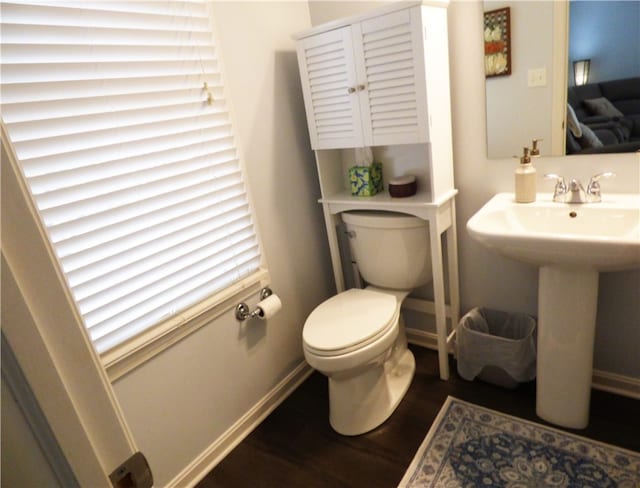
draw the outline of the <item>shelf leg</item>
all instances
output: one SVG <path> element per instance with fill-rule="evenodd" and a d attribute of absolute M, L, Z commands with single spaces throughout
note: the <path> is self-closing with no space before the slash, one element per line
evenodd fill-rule
<path fill-rule="evenodd" d="M 341 259 L 336 229 L 336 226 L 339 222 L 339 216 L 331 213 L 327 204 L 323 204 L 323 209 L 329 245 L 332 264 L 336 287 L 337 293 L 339 293 L 345 290 L 345 285 Z"/>
<path fill-rule="evenodd" d="M 458 268 L 457 234 L 456 223 L 455 202 L 452 198 L 451 203 L 451 225 L 446 232 L 449 288 L 450 312 L 451 323 L 453 330 L 457 327 L 460 317 L 459 279 Z"/>
<path fill-rule="evenodd" d="M 437 218 L 430 221 L 429 229 L 432 265 L 435 309 L 437 342 L 440 376 L 442 380 L 449 380 L 449 371 L 447 341 L 446 310 L 445 304 L 443 260 L 441 240 Z"/>

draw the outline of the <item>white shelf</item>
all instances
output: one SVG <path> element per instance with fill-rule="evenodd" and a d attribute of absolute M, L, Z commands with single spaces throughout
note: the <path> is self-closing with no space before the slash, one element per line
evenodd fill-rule
<path fill-rule="evenodd" d="M 330 213 L 335 214 L 350 210 L 387 210 L 411 214 L 426 220 L 432 219 L 435 212 L 450 200 L 452 200 L 459 191 L 455 189 L 451 189 L 435 201 L 431 201 L 428 194 L 424 193 L 418 193 L 414 196 L 402 198 L 395 198 L 390 196 L 386 191 L 370 197 L 362 197 L 352 196 L 349 191 L 342 191 L 331 196 L 319 199 L 319 202 L 328 205 Z"/>

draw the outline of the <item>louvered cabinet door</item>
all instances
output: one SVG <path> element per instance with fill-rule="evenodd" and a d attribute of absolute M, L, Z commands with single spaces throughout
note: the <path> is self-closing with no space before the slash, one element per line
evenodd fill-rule
<path fill-rule="evenodd" d="M 428 117 L 424 65 L 423 32 L 419 11 L 412 9 L 406 9 L 362 22 L 353 26 L 357 76 L 364 89 L 358 93 L 366 146 L 373 146 L 429 142 Z"/>
<path fill-rule="evenodd" d="M 316 150 L 323 149 L 359 147 L 363 145 L 362 127 L 358 103 L 351 31 L 351 26 L 318 34 L 300 41 L 297 46 L 297 51 L 307 118 L 312 148 Z"/>

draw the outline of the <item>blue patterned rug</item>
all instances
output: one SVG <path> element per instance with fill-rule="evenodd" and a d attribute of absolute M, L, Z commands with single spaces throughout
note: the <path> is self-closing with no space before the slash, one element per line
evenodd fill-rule
<path fill-rule="evenodd" d="M 640 454 L 510 416 L 453 398 L 448 397 L 401 482 L 400 487 L 474 488 L 481 487 L 507 487 L 511 488 L 544 487 L 598 488 L 603 487 L 640 488 Z"/>

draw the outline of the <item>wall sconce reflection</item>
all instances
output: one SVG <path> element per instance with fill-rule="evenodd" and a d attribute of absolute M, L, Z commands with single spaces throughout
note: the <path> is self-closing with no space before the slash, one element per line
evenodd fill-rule
<path fill-rule="evenodd" d="M 574 73 L 575 85 L 578 86 L 583 85 L 588 83 L 589 72 L 590 68 L 590 59 L 580 60 L 574 61 L 573 65 Z"/>

